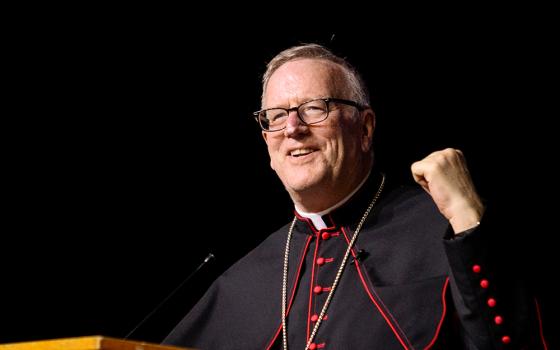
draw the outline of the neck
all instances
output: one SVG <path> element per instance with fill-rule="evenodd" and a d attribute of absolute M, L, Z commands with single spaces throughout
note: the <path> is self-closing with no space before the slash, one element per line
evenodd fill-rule
<path fill-rule="evenodd" d="M 295 209 L 298 214 L 303 217 L 310 219 L 313 223 L 316 229 L 320 230 L 321 229 L 327 228 L 327 224 L 323 220 L 322 216 L 328 214 L 339 207 L 346 203 L 364 184 L 370 175 L 371 169 L 366 176 L 358 186 L 344 198 L 340 201 L 334 205 L 320 212 L 313 213 L 309 213 L 302 210 L 295 204 Z"/>
<path fill-rule="evenodd" d="M 349 200 L 363 185 L 371 174 L 371 168 L 370 170 L 358 185 L 345 197 L 337 203 L 333 205 L 326 209 L 319 212 L 307 212 L 299 208 L 297 204 L 295 204 L 295 208 L 298 213 L 302 216 L 307 217 L 311 215 L 317 215 L 322 216 L 327 214 L 341 206 Z"/>
<path fill-rule="evenodd" d="M 335 185 L 323 187 L 316 186 L 316 188 L 306 191 L 306 193 L 292 193 L 291 197 L 298 212 L 313 213 L 325 213 L 334 210 L 345 202 L 360 188 L 371 173 L 371 165 L 356 173 L 361 174 L 355 177 L 353 181 L 348 181 L 348 182 L 338 186 L 344 186 L 342 191 Z"/>

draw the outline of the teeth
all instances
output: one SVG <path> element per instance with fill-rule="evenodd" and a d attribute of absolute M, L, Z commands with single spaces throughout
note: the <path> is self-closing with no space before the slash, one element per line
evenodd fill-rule
<path fill-rule="evenodd" d="M 301 148 L 303 149 L 298 149 L 291 151 L 290 155 L 293 156 L 298 156 L 306 154 L 313 152 L 313 150 L 308 148 Z"/>

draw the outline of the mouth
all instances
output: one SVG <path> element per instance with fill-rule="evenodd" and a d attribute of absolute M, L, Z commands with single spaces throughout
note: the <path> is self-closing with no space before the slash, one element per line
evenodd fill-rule
<path fill-rule="evenodd" d="M 309 148 L 299 148 L 297 149 L 292 150 L 289 152 L 289 156 L 296 158 L 301 157 L 303 157 L 315 152 L 316 152 L 316 150 Z"/>

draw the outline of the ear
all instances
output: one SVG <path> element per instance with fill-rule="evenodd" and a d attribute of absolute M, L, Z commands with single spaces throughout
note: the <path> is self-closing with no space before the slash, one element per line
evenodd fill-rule
<path fill-rule="evenodd" d="M 372 146 L 373 139 L 373 135 L 375 128 L 376 121 L 376 117 L 375 112 L 370 108 L 365 109 L 367 110 L 362 111 L 362 131 L 361 138 L 362 136 L 361 142 L 362 152 L 369 152 Z"/>

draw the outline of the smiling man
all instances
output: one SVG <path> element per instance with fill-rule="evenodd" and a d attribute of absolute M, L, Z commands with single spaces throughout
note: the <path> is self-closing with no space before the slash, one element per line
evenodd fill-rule
<path fill-rule="evenodd" d="M 472 183 L 462 152 L 454 149 L 439 150 L 412 165 L 412 176 L 419 185 L 413 188 L 389 186 L 389 179 L 375 166 L 372 143 L 375 127 L 375 117 L 363 81 L 351 65 L 322 46 L 311 44 L 291 48 L 279 53 L 268 65 L 263 78 L 262 109 L 255 113 L 270 155 L 270 165 L 279 177 L 294 203 L 294 219 L 224 273 L 168 337 L 165 343 L 209 349 L 448 349 L 543 348 L 535 304 L 520 282 L 501 279 L 488 242 L 489 234 L 496 228 L 484 215 L 485 209 Z M 254 230 L 250 223 L 239 230 Z"/>
<path fill-rule="evenodd" d="M 263 136 L 266 141 L 271 160 L 271 166 L 277 173 L 298 209 L 308 212 L 320 212 L 340 201 L 363 181 L 370 170 L 373 162 L 373 155 L 370 149 L 375 125 L 375 116 L 365 101 L 355 102 L 350 100 L 354 98 L 350 90 L 336 87 L 347 85 L 347 77 L 337 64 L 329 61 L 303 59 L 288 62 L 277 69 L 267 82 L 262 105 L 272 107 L 263 110 L 258 115 L 262 125 L 267 125 L 277 130 L 263 130 Z"/>

